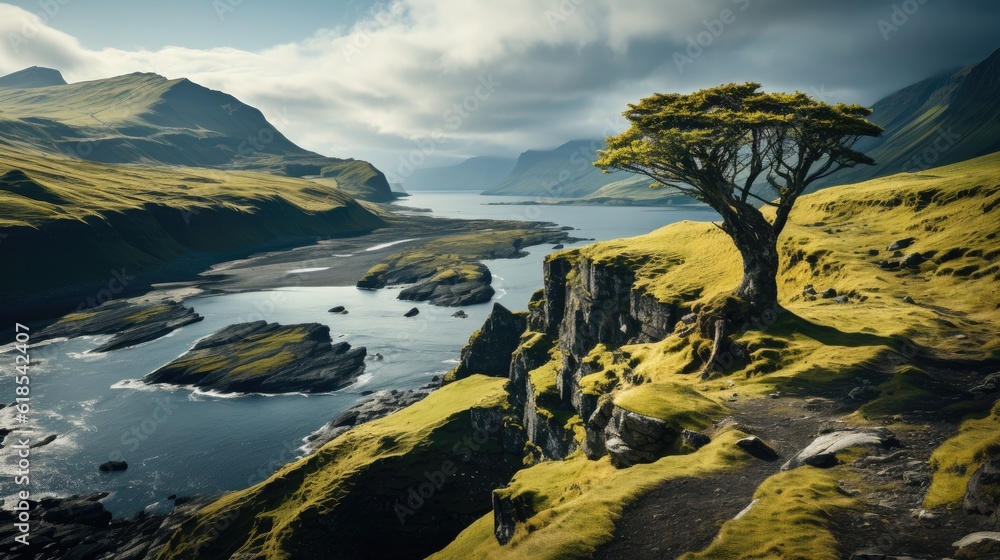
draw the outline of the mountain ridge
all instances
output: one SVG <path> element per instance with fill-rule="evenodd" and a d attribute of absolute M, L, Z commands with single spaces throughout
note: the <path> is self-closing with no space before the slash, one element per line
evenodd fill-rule
<path fill-rule="evenodd" d="M 23 149 L 44 153 L 57 153 L 73 158 L 104 163 L 135 163 L 253 170 L 295 177 L 314 175 L 327 179 L 356 197 L 377 202 L 392 200 L 394 196 L 383 173 L 366 161 L 327 157 L 301 148 L 276 129 L 259 110 L 229 94 L 202 86 L 186 78 L 169 79 L 154 73 L 136 72 L 119 76 L 68 84 L 0 88 L 0 132 Z M 0 79 L 18 85 L 25 82 L 22 71 Z"/>

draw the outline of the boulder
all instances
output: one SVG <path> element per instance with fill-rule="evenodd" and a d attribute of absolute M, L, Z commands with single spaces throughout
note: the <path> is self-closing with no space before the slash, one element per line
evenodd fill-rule
<path fill-rule="evenodd" d="M 837 297 L 838 293 L 834 288 L 829 288 L 825 290 L 824 290 L 821 295 L 824 299 L 829 299 Z"/>
<path fill-rule="evenodd" d="M 699 449 L 711 442 L 711 438 L 705 434 L 687 429 L 682 430 L 680 435 L 685 444 L 689 445 L 696 449 Z"/>
<path fill-rule="evenodd" d="M 782 471 L 790 470 L 804 465 L 810 465 L 820 467 L 829 467 L 838 464 L 837 453 L 851 448 L 864 447 L 880 449 L 886 449 L 897 446 L 899 444 L 895 437 L 890 431 L 883 429 L 868 431 L 841 431 L 833 432 L 819 436 L 805 448 L 797 453 L 781 467 Z"/>
<path fill-rule="evenodd" d="M 756 458 L 768 461 L 772 461 L 778 458 L 778 453 L 772 448 L 756 436 L 750 436 L 736 441 L 736 445 L 747 453 Z"/>
<path fill-rule="evenodd" d="M 463 310 L 459 310 L 454 313 L 450 316 L 457 318 L 467 318 L 470 316 Z"/>
<path fill-rule="evenodd" d="M 329 313 L 340 314 L 347 314 L 348 312 L 344 306 L 335 306 L 329 309 Z"/>
<path fill-rule="evenodd" d="M 900 262 L 901 266 L 914 268 L 919 267 L 922 263 L 926 261 L 922 254 L 918 253 L 911 253 L 903 258 Z"/>
<path fill-rule="evenodd" d="M 986 451 L 983 464 L 974 472 L 968 482 L 963 502 L 963 506 L 966 511 L 973 514 L 992 515 L 1000 508 L 1000 448 L 990 446 Z"/>
<path fill-rule="evenodd" d="M 1000 558 L 1000 532 L 988 531 L 972 533 L 953 543 L 953 547 L 957 549 L 954 555 L 956 559 L 964 560 L 983 559 L 983 560 Z"/>
<path fill-rule="evenodd" d="M 120 461 L 112 460 L 104 463 L 99 466 L 99 470 L 102 472 L 111 472 L 122 471 L 127 470 L 128 466 L 127 461 Z"/>
<path fill-rule="evenodd" d="M 880 253 L 881 252 L 877 249 L 872 249 L 868 250 L 868 255 L 871 256 L 878 256 Z"/>
<path fill-rule="evenodd" d="M 623 409 L 615 406 L 610 420 L 604 431 L 606 448 L 611 460 L 611 464 L 617 468 L 625 468 L 636 464 L 654 462 L 680 434 L 680 431 L 667 421 Z"/>
<path fill-rule="evenodd" d="M 911 237 L 898 240 L 892 243 L 886 247 L 886 251 L 890 251 L 891 252 L 896 251 L 910 247 L 916 239 Z"/>
<path fill-rule="evenodd" d="M 803 289 L 802 293 L 807 296 L 810 295 L 815 295 L 818 293 L 817 292 L 812 284 L 807 284 Z"/>
<path fill-rule="evenodd" d="M 850 302 L 850 300 L 848 296 L 844 295 L 840 295 L 833 298 L 833 301 L 836 303 L 846 304 Z"/>
<path fill-rule="evenodd" d="M 413 317 L 419 314 L 419 312 L 420 312 L 418 308 L 414 307 L 407 311 L 403 316 L 408 318 Z"/>

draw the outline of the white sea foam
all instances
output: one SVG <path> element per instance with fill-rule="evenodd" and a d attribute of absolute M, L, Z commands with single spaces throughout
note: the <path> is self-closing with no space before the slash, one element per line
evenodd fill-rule
<path fill-rule="evenodd" d="M 295 274 L 315 272 L 329 270 L 330 267 L 315 267 L 311 268 L 301 268 L 288 271 L 287 274 Z"/>

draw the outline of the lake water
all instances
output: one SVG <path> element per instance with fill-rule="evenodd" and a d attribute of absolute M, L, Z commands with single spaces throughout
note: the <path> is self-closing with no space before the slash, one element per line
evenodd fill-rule
<path fill-rule="evenodd" d="M 417 304 L 421 313 L 412 319 L 401 316 L 415 304 L 396 300 L 396 290 L 364 291 L 349 287 L 313 287 L 193 298 L 185 301 L 206 319 L 138 347 L 102 354 L 88 353 L 108 337 L 88 337 L 40 345 L 32 349 L 31 418 L 34 442 L 51 433 L 60 437 L 48 445 L 31 451 L 31 492 L 33 497 L 102 491 L 111 493 L 104 503 L 118 517 L 141 510 L 160 511 L 169 509 L 168 495 L 216 494 L 246 487 L 264 479 L 280 466 L 300 456 L 303 439 L 361 399 L 359 391 L 419 387 L 452 367 L 470 334 L 481 326 L 493 303 L 465 307 L 469 319 L 451 318 L 454 309 Z M 223 396 L 137 383 L 138 379 L 184 353 L 197 340 L 229 324 L 259 319 L 283 323 L 319 322 L 330 326 L 333 337 L 384 355 L 384 361 L 370 362 L 360 382 L 336 393 L 319 395 Z M 563 206 L 490 206 L 483 203 L 521 200 L 516 197 L 482 197 L 473 192 L 424 192 L 396 203 L 399 207 L 430 208 L 434 215 L 455 218 L 488 218 L 549 221 L 578 229 L 572 235 L 601 240 L 641 234 L 678 220 L 714 220 L 715 214 L 702 208 L 643 208 Z M 522 259 L 489 261 L 499 302 L 514 310 L 524 309 L 532 293 L 542 285 L 542 258 L 551 251 L 550 246 L 528 248 L 530 255 Z M 13 494 L 14 457 L 5 452 L 0 472 L 4 497 Z M 120 473 L 98 473 L 97 465 L 110 459 L 125 459 L 130 469 Z M 348 307 L 349 315 L 334 315 L 325 311 L 336 304 Z M 308 274 L 299 264 L 289 263 L 289 272 Z M 0 356 L 8 364 L 14 364 L 11 353 Z"/>

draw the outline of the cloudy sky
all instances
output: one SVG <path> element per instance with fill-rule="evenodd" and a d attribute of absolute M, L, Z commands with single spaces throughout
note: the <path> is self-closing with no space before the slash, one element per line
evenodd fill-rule
<path fill-rule="evenodd" d="M 599 137 L 622 129 L 620 114 L 627 104 L 654 92 L 686 92 L 725 82 L 755 80 L 771 90 L 800 90 L 829 100 L 868 103 L 929 75 L 983 59 L 1000 46 L 1000 8 L 995 0 L 541 0 L 451 0 L 345 1 L 185 0 L 139 2 L 128 0 L 27 0 L 0 4 L 0 74 L 35 65 L 58 68 L 70 82 L 147 70 L 172 78 L 183 77 L 232 94 L 263 111 L 293 142 L 326 155 L 369 159 L 393 178 L 400 168 L 399 160 L 419 151 L 425 165 L 448 164 L 473 155 L 514 155 L 528 148 L 551 148 L 569 139 Z"/>

